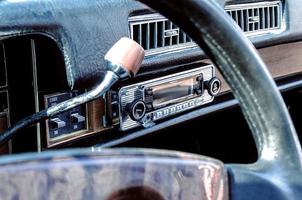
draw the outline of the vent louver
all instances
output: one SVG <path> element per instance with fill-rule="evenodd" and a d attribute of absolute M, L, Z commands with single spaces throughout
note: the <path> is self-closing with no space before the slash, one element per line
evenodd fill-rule
<path fill-rule="evenodd" d="M 0 87 L 0 117 L 2 112 L 2 114 L 7 116 L 8 124 L 13 124 L 22 119 L 44 108 L 42 103 L 40 106 L 40 101 L 45 93 L 53 93 L 58 92 L 67 88 L 65 77 L 65 69 L 63 56 L 60 51 L 55 41 L 48 37 L 41 35 L 27 35 L 23 36 L 13 37 L 0 41 L 0 68 L 4 63 L 6 70 L 6 87 Z M 44 137 L 38 135 L 46 132 L 42 125 L 40 130 L 35 125 L 26 129 L 22 130 L 20 135 L 12 140 L 12 152 L 40 151 L 44 142 Z M 32 142 L 24 145 L 24 141 L 28 141 L 29 137 Z"/>
<path fill-rule="evenodd" d="M 178 51 L 189 48 L 196 47 L 196 45 L 189 36 L 188 36 L 172 22 L 161 15 L 155 13 L 153 14 L 149 14 L 134 16 L 129 18 L 131 39 L 133 39 L 143 46 L 146 51 L 146 56 L 147 56 L 174 51 Z M 259 35 L 272 32 L 281 29 L 281 1 L 275 1 L 273 2 L 268 2 L 248 4 L 242 4 L 227 6 L 226 11 L 246 34 L 248 36 L 255 35 Z"/>
<path fill-rule="evenodd" d="M 160 52 L 164 52 L 174 50 L 172 51 L 179 50 L 186 48 L 196 46 L 190 37 L 177 27 L 173 22 L 158 14 L 147 14 L 147 15 L 132 17 L 129 19 L 131 31 L 131 38 L 138 42 L 139 44 L 143 46 L 146 51 L 146 55 L 156 54 Z"/>
<path fill-rule="evenodd" d="M 269 3 L 262 3 L 247 5 L 241 5 L 229 6 L 226 11 L 247 35 L 261 34 L 269 32 L 280 29 L 281 25 L 281 6 L 280 2 L 271 2 Z"/>

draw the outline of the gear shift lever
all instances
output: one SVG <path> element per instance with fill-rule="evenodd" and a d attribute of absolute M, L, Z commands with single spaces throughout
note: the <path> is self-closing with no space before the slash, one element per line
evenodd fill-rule
<path fill-rule="evenodd" d="M 15 125 L 8 129 L 0 135 L 0 144 L 4 143 L 10 139 L 15 135 L 17 131 L 30 125 L 51 117 L 63 112 L 67 111 L 73 108 L 91 101 L 96 99 L 100 97 L 111 88 L 112 85 L 116 83 L 119 79 L 129 77 L 134 77 L 137 73 L 141 65 L 145 55 L 144 50 L 141 46 L 134 41 L 128 38 L 121 38 L 107 53 L 105 56 L 106 66 L 107 71 L 106 72 L 103 81 L 97 86 L 93 89 L 81 95 L 60 103 L 56 105 L 44 110 L 34 114 L 16 123 Z"/>

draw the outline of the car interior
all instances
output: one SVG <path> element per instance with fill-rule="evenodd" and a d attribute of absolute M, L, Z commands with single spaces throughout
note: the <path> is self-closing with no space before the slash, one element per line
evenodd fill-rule
<path fill-rule="evenodd" d="M 3 184 L 0 188 L 0 199 L 102 199 L 106 200 L 151 199 L 212 199 L 302 199 L 302 159 L 301 155 L 302 119 L 302 1 L 296 0 L 79 0 L 1 0 L 0 8 L 0 179 Z"/>

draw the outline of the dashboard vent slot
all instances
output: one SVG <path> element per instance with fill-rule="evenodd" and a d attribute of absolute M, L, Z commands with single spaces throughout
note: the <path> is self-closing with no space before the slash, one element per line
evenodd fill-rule
<path fill-rule="evenodd" d="M 243 31 L 248 35 L 262 34 L 264 33 L 271 32 L 275 30 L 279 30 L 281 27 L 281 2 L 267 2 L 265 3 L 261 3 L 241 5 L 236 5 L 230 6 L 226 8 L 226 12 L 230 15 Z"/>
<path fill-rule="evenodd" d="M 196 45 L 191 38 L 176 26 L 173 22 L 158 14 L 147 14 L 149 15 L 137 16 L 129 18 L 131 33 L 131 38 L 140 44 L 146 51 L 146 55 L 151 55 L 161 53 L 178 50 L 191 47 L 195 47 Z"/>
<path fill-rule="evenodd" d="M 171 21 L 159 14 L 155 13 L 153 14 L 149 14 L 134 16 L 129 18 L 131 38 L 140 44 L 146 51 L 146 56 L 175 51 L 180 51 L 185 49 L 197 47 L 190 37 L 188 36 Z M 254 36 L 269 33 L 277 32 L 281 30 L 282 20 L 282 5 L 281 1 L 273 1 L 271 2 L 250 3 L 231 5 L 226 6 L 225 10 L 233 19 L 245 33 L 248 36 Z"/>

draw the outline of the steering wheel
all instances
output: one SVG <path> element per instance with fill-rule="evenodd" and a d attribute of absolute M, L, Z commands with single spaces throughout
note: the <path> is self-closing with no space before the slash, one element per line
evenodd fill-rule
<path fill-rule="evenodd" d="M 302 199 L 302 186 L 301 149 L 295 129 L 281 96 L 265 65 L 251 43 L 242 32 L 224 12 L 222 8 L 213 0 L 139 0 L 171 19 L 181 28 L 190 35 L 195 42 L 200 46 L 219 69 L 230 86 L 239 103 L 251 130 L 258 150 L 258 161 L 252 164 L 244 165 L 223 165 L 220 161 L 200 156 L 176 152 L 133 149 L 101 150 L 79 150 L 52 152 L 45 152 L 39 155 L 32 154 L 26 155 L 12 156 L 0 160 L 0 179 L 3 184 L 0 188 L 0 194 L 8 199 L 18 196 L 22 198 L 35 199 L 45 197 L 61 199 L 73 196 L 92 199 L 130 199 L 134 198 L 149 199 L 229 199 Z"/>
<path fill-rule="evenodd" d="M 225 15 L 223 10 L 214 0 L 142 0 L 142 2 L 155 9 L 177 23 L 182 29 L 190 35 L 193 39 L 206 53 L 216 65 L 224 76 L 238 101 L 251 130 L 256 144 L 259 159 L 256 163 L 248 165 L 227 165 L 229 180 L 230 195 L 232 199 L 301 199 L 302 195 L 301 156 L 301 148 L 297 138 L 296 132 L 283 100 L 279 92 L 264 63 L 251 43 L 244 35 L 240 28 L 235 25 L 230 18 Z"/>

